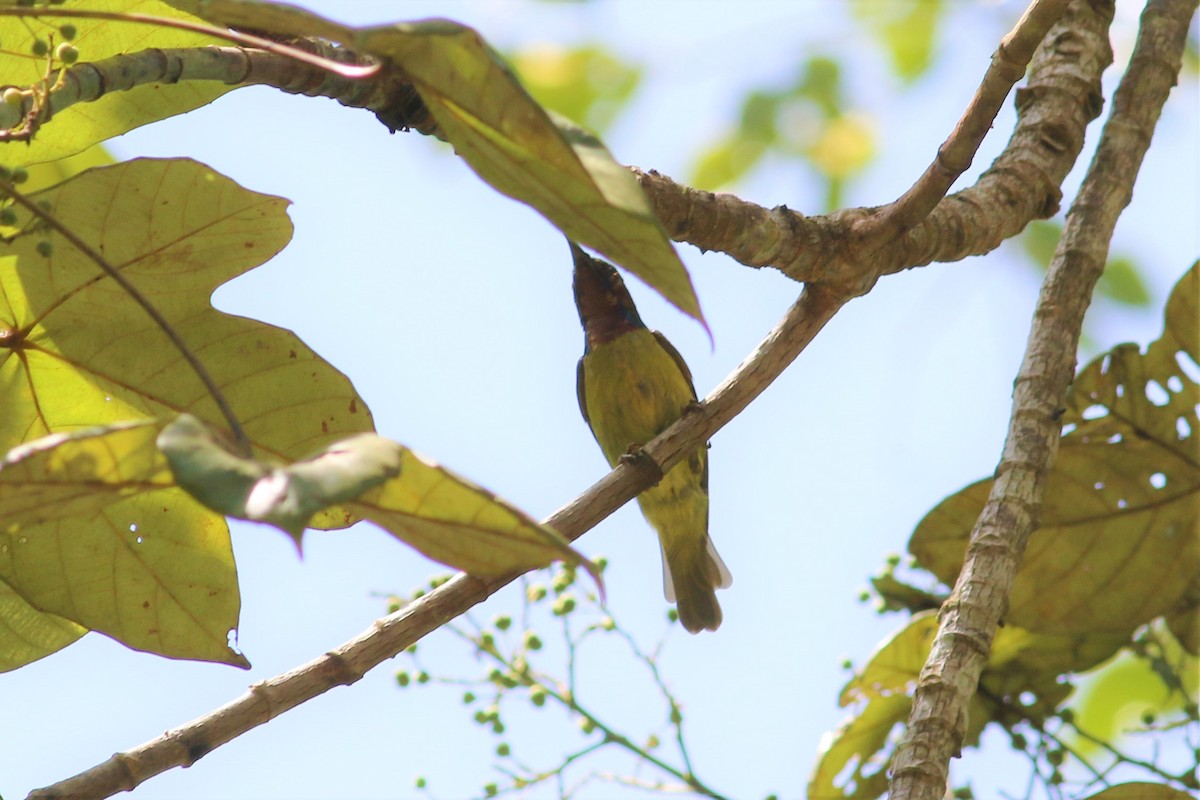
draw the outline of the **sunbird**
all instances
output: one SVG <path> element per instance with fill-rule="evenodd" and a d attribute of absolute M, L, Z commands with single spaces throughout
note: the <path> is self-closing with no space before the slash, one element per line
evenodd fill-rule
<path fill-rule="evenodd" d="M 689 369 L 681 356 L 661 333 L 646 328 L 624 283 L 613 267 L 590 256 L 572 242 L 575 300 L 585 335 L 585 351 L 577 366 L 577 391 L 580 408 L 610 466 L 615 466 L 624 455 L 631 454 L 678 419 L 697 398 Z M 665 599 L 677 604 L 678 618 L 689 633 L 718 629 L 723 617 L 714 590 L 730 586 L 733 578 L 708 537 L 708 451 L 704 445 L 669 469 L 658 485 L 646 490 L 637 498 L 644 517 L 657 532 L 663 559 Z"/>

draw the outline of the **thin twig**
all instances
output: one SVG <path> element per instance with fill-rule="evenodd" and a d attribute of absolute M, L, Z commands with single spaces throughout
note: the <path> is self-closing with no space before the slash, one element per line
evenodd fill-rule
<path fill-rule="evenodd" d="M 1048 271 L 1034 315 L 1025 356 L 1017 376 L 1008 433 L 989 499 L 973 530 L 962 570 L 951 597 L 942 608 L 940 628 L 918 682 L 908 727 L 894 754 L 891 794 L 892 800 L 924 800 L 943 796 L 950 758 L 959 751 L 966 728 L 966 709 L 974 693 L 1029 536 L 1036 526 L 1045 480 L 1056 456 L 1061 432 L 1056 410 L 1065 406 L 1083 320 L 1094 287 L 1103 270 L 1115 222 L 1131 198 L 1133 185 L 1163 106 L 1179 72 L 1189 23 L 1198 0 L 1150 0 L 1143 14 L 1134 53 L 1114 97 L 1113 107 Z"/>
<path fill-rule="evenodd" d="M 1034 0 L 1011 31 L 1002 40 L 973 98 L 949 137 L 940 147 L 934 160 L 917 182 L 898 199 L 864 222 L 860 235 L 890 240 L 910 229 L 930 214 L 957 178 L 969 168 L 978 149 L 1014 85 L 1024 74 L 1038 47 L 1053 24 L 1060 19 L 1070 0 Z"/>
<path fill-rule="evenodd" d="M 362 634 L 318 658 L 274 678 L 255 684 L 241 697 L 158 738 L 115 756 L 77 775 L 29 794 L 31 800 L 104 798 L 133 788 L 155 775 L 175 767 L 190 766 L 207 753 L 255 727 L 339 685 L 349 685 L 359 680 L 367 671 L 399 653 L 515 580 L 516 576 L 487 581 L 460 573 L 438 588 L 375 623 Z M 810 286 L 754 352 L 701 404 L 649 443 L 644 449 L 666 469 L 686 453 L 692 452 L 757 396 L 788 366 L 843 304 Z M 657 480 L 661 472 L 642 458 L 624 461 L 602 479 L 544 522 L 574 540 Z"/>
<path fill-rule="evenodd" d="M 16 189 L 9 180 L 0 177 L 0 193 L 10 198 L 59 234 L 110 277 L 119 287 L 136 302 L 169 339 L 200 380 L 225 419 L 239 452 L 248 457 L 252 454 L 250 440 L 221 390 L 202 363 L 171 324 L 126 276 L 97 251 L 49 212 L 43 209 Z"/>

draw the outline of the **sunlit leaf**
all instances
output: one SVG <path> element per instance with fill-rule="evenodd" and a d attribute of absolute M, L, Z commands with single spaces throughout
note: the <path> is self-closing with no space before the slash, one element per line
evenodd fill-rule
<path fill-rule="evenodd" d="M 49 161 L 83 151 L 90 146 L 150 122 L 186 112 L 209 103 L 234 87 L 214 81 L 184 81 L 172 84 L 152 84 L 109 93 L 92 102 L 75 104 L 55 114 L 50 122 L 42 126 L 30 144 L 18 142 L 0 145 L 0 164 L 8 167 Z M 6 83 L 29 87 L 45 77 L 47 57 L 32 54 L 34 38 L 62 40 L 57 28 L 68 22 L 78 30 L 72 43 L 78 48 L 81 62 L 96 62 L 115 55 L 151 49 L 197 47 L 226 43 L 208 36 L 160 26 L 97 19 L 0 16 L 0 73 Z M 126 12 L 199 21 L 158 0 L 88 0 L 74 3 L 70 7 L 109 12 Z M 0 107 L 0 120 L 5 127 L 17 122 L 15 111 Z"/>
<path fill-rule="evenodd" d="M 1196 447 L 1200 398 L 1200 312 L 1200 272 L 1193 266 L 1176 287 L 1166 307 L 1164 334 L 1142 354 L 1136 345 L 1121 345 L 1092 362 L 1077 375 L 1063 420 L 1067 426 L 1056 464 L 1047 481 L 1040 527 L 1031 538 L 1012 591 L 1007 621 L 1034 631 L 1064 634 L 1099 632 L 1126 634 L 1155 617 L 1194 606 L 1200 572 L 1200 473 Z M 913 555 L 944 582 L 952 583 L 960 569 L 967 539 L 990 490 L 990 481 L 981 481 L 944 500 L 921 521 L 909 545 Z"/>
<path fill-rule="evenodd" d="M 1182 715 L 1189 698 L 1195 698 L 1200 687 L 1200 663 L 1183 652 L 1181 646 L 1155 626 L 1155 637 L 1162 645 L 1160 656 L 1173 664 L 1173 674 L 1169 683 L 1156 671 L 1154 662 L 1145 654 L 1126 652 L 1079 679 L 1080 690 L 1070 704 L 1076 727 L 1088 733 L 1086 737 L 1077 735 L 1070 729 L 1063 731 L 1073 748 L 1085 755 L 1103 751 L 1102 742 L 1115 743 L 1131 733 L 1136 739 L 1138 727 L 1144 727 L 1142 720 L 1147 711 L 1153 713 L 1157 719 L 1165 721 L 1174 713 Z M 1182 686 L 1174 687 L 1175 679 L 1182 680 Z"/>
<path fill-rule="evenodd" d="M 51 654 L 74 642 L 87 632 L 84 628 L 60 617 L 39 611 L 31 606 L 5 583 L 0 580 L 0 673 L 13 670 Z"/>
<path fill-rule="evenodd" d="M 702 316 L 689 278 L 641 189 L 629 171 L 618 164 L 595 137 L 561 119 L 553 120 L 528 94 L 500 58 L 475 31 L 450 21 L 430 21 L 363 30 L 356 40 L 360 48 L 398 64 L 413 81 L 427 107 L 457 151 L 480 176 L 499 191 L 534 206 L 573 240 L 594 248 L 647 282 L 679 309 L 699 320 Z"/>
<path fill-rule="evenodd" d="M 473 574 L 488 577 L 526 570 L 558 560 L 585 566 L 599 584 L 599 576 L 585 559 L 569 547 L 561 536 L 476 484 L 402 447 L 400 476 L 356 500 L 346 503 L 347 508 L 372 521 L 433 559 Z"/>
<path fill-rule="evenodd" d="M 929 654 L 930 646 L 937 629 L 937 611 L 926 611 L 913 616 L 905 627 L 878 646 L 865 667 L 854 676 L 839 696 L 839 704 L 845 706 L 864 698 L 874 698 L 911 692 L 917 677 Z"/>
<path fill-rule="evenodd" d="M 180 485 L 212 509 L 229 516 L 272 524 L 289 533 L 299 545 L 303 530 L 315 512 L 337 504 L 378 525 L 430 557 L 479 577 L 492 577 L 542 566 L 560 558 L 592 568 L 561 537 L 480 487 L 446 469 L 426 461 L 399 444 L 373 434 L 361 434 L 336 443 L 308 459 L 281 466 L 234 455 L 197 420 L 185 414 L 164 429 L 158 441 Z"/>
<path fill-rule="evenodd" d="M 446 139 L 477 174 L 500 192 L 532 206 L 575 241 L 594 248 L 647 283 L 685 314 L 703 320 L 690 278 L 632 173 L 617 163 L 596 138 L 562 118 L 553 119 L 527 92 L 500 56 L 472 29 L 448 20 L 437 19 L 358 29 L 342 26 L 296 7 L 241 0 L 172 0 L 176 6 L 218 24 L 304 36 L 316 35 L 345 43 L 358 51 L 389 61 L 408 76 Z"/>
<path fill-rule="evenodd" d="M 812 800 L 873 800 L 883 795 L 888 787 L 887 762 L 901 726 L 910 712 L 912 701 L 906 693 L 872 698 L 861 710 L 849 718 L 835 731 L 824 736 L 819 748 L 817 765 L 808 783 L 806 797 Z"/>
<path fill-rule="evenodd" d="M 285 244 L 292 233 L 282 199 L 251 193 L 196 162 L 141 160 L 89 171 L 31 197 L 100 253 L 150 301 L 209 369 L 261 457 L 289 460 L 373 426 L 369 413 L 349 382 L 287 331 L 214 311 L 208 299 L 216 286 L 269 258 Z M 131 297 L 61 235 L 39 228 L 22 212 L 17 225 L 26 232 L 0 247 L 0 448 L 9 449 L 33 438 L 131 419 L 174 416 L 184 411 L 223 425 L 213 399 L 164 333 Z M 168 479 L 163 489 L 147 486 L 92 513 L 86 497 L 43 504 L 42 521 L 25 520 L 19 532 L 0 530 L 10 549 L 0 575 L 33 606 L 107 634 L 131 646 L 180 657 L 232 660 L 226 638 L 238 619 L 236 582 L 225 519 L 200 507 Z M 314 524 L 347 524 L 344 512 Z M 192 570 L 183 554 L 194 553 L 205 562 Z M 79 514 L 50 518 L 80 502 Z"/>
<path fill-rule="evenodd" d="M 192 504 L 172 483 L 165 461 L 155 447 L 156 428 L 143 422 L 57 433 L 10 450 L 0 467 L 0 501 L 5 525 L 0 534 L 0 577 L 33 609 L 27 610 L 15 601 L 3 609 L 17 614 L 0 625 L 27 625 L 51 635 L 45 646 L 61 647 L 78 637 L 80 630 L 59 617 L 108 634 L 131 647 L 173 657 L 217 661 L 248 667 L 244 657 L 228 648 L 228 634 L 237 625 L 239 598 L 232 552 L 223 519 Z M 47 654 L 34 650 L 3 651 L 2 660 L 18 663 Z"/>

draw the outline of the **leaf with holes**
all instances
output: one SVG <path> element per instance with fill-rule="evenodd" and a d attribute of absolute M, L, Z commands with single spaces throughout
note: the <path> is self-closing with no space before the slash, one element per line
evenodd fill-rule
<path fill-rule="evenodd" d="M 1197 446 L 1200 400 L 1200 310 L 1200 270 L 1194 265 L 1176 286 L 1167 303 L 1163 336 L 1142 353 L 1136 345 L 1120 345 L 1081 370 L 1072 388 L 1057 462 L 1048 478 L 1039 529 L 1032 535 L 1013 588 L 1006 621 L 1040 633 L 1069 634 L 1096 632 L 1124 634 L 1161 615 L 1185 611 L 1195 619 L 1197 589 L 1200 579 L 1200 450 Z M 950 585 L 958 575 L 969 534 L 988 496 L 991 481 L 981 481 L 944 500 L 920 522 L 908 546 L 920 563 Z"/>
<path fill-rule="evenodd" d="M 95 144 L 151 122 L 181 114 L 211 102 L 235 86 L 215 81 L 181 81 L 173 83 L 140 85 L 126 91 L 110 91 L 92 102 L 78 103 L 56 112 L 50 122 L 42 126 L 29 144 L 0 145 L 0 165 L 10 167 L 46 162 L 78 153 Z M 81 62 L 98 62 L 117 55 L 145 51 L 151 52 L 156 49 L 201 47 L 226 43 L 209 36 L 158 25 L 83 18 L 26 17 L 24 9 L 12 9 L 7 16 L 0 16 L 0 73 L 6 82 L 27 88 L 35 85 L 46 76 L 47 56 L 33 55 L 34 40 L 63 41 L 59 28 L 67 22 L 77 29 L 72 44 L 76 45 Z M 157 0 L 91 0 L 73 5 L 100 12 L 135 13 L 177 19 L 198 23 L 202 21 Z M 0 127 L 15 126 L 21 113 L 14 106 L 0 105 Z"/>
<path fill-rule="evenodd" d="M 290 534 L 299 546 L 304 528 L 315 513 L 338 503 L 349 512 L 375 523 L 429 557 L 480 577 L 493 577 L 543 566 L 559 559 L 586 567 L 600 585 L 599 573 L 559 535 L 470 481 L 413 453 L 408 448 L 374 434 L 362 434 L 337 442 L 311 457 L 282 466 L 231 454 L 196 418 L 184 414 L 165 428 L 157 440 L 179 484 L 205 505 L 225 515 L 271 524 Z"/>
<path fill-rule="evenodd" d="M 373 426 L 369 412 L 347 379 L 286 330 L 215 311 L 207 299 L 218 285 L 272 257 L 292 234 L 284 200 L 250 192 L 192 160 L 139 160 L 88 171 L 31 197 L 124 275 L 156 308 L 204 364 L 243 424 L 258 457 L 286 462 Z M 219 424 L 223 421 L 206 389 L 162 331 L 130 296 L 66 238 L 41 227 L 22 211 L 16 224 L 21 233 L 0 248 L 0 453 L 38 437 L 134 419 L 173 417 L 183 411 Z M 77 514 L 24 523 L 20 532 L 0 529 L 0 550 L 9 547 L 0 574 L 31 606 L 119 639 L 130 646 L 180 657 L 228 658 L 227 634 L 237 621 L 236 577 L 230 561 L 222 576 L 195 582 L 180 565 L 180 553 L 228 551 L 226 520 L 202 508 L 170 482 L 163 490 L 149 488 L 96 510 L 87 498 L 42 504 L 46 514 L 57 514 L 79 502 Z M 204 601 L 205 591 L 218 584 L 228 606 L 213 612 Z M 315 525 L 334 526 L 352 522 L 343 512 L 318 515 Z M 210 639 L 202 647 L 187 630 L 197 624 Z M 11 509 L 0 502 L 0 517 L 8 520 Z M 113 572 L 129 556 L 135 566 Z M 153 611 L 153 624 L 141 620 Z"/>
<path fill-rule="evenodd" d="M 16 596 L 0 599 L 0 665 L 12 669 L 71 643 L 87 628 L 104 632 L 133 648 L 170 656 L 249 666 L 243 657 L 229 648 L 228 633 L 236 627 L 240 603 L 233 556 L 224 519 L 193 504 L 173 483 L 167 464 L 155 446 L 156 426 L 145 421 L 56 433 L 10 450 L 0 465 L 0 505 L 6 525 L 0 535 L 0 579 Z M 3 632 L 19 628 L 26 632 L 18 639 Z"/>

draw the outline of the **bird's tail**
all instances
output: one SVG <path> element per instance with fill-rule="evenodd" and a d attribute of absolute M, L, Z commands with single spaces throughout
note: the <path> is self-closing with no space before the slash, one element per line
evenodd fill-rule
<path fill-rule="evenodd" d="M 663 548 L 664 592 L 668 601 L 676 603 L 679 618 L 685 629 L 691 633 L 697 633 L 701 630 L 716 631 L 722 621 L 722 613 L 716 597 L 716 589 L 728 588 L 732 583 L 731 574 L 716 550 L 710 538 L 705 536 L 703 547 L 687 547 L 675 548 L 669 552 Z"/>

